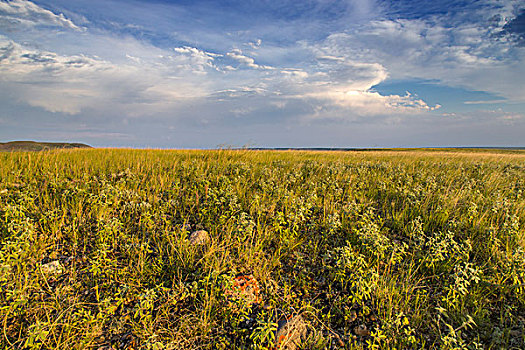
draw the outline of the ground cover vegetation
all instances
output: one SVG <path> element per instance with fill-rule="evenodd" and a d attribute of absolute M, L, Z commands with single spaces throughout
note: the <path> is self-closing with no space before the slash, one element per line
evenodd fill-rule
<path fill-rule="evenodd" d="M 57 151 L 0 153 L 0 347 L 12 349 L 286 349 L 408 349 L 431 348 L 452 349 L 525 348 L 525 152 L 449 152 L 445 151 L 357 152 L 182 151 L 98 149 Z M 286 324 L 301 330 L 298 342 L 282 344 L 276 330 Z M 240 286 L 248 286 L 251 293 L 244 293 Z M 192 231 L 206 231 L 203 237 Z"/>

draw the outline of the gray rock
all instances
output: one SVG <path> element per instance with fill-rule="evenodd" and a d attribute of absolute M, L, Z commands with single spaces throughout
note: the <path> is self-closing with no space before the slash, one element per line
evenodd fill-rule
<path fill-rule="evenodd" d="M 306 336 L 307 330 L 307 325 L 302 316 L 301 315 L 297 315 L 292 317 L 282 320 L 278 323 L 278 328 L 275 335 L 275 339 L 278 350 L 296 350 L 301 344 L 303 340 Z"/>
<path fill-rule="evenodd" d="M 63 268 L 59 261 L 57 260 L 41 265 L 41 268 L 42 273 L 47 274 L 60 274 L 63 272 Z"/>
<path fill-rule="evenodd" d="M 369 336 L 370 334 L 370 332 L 365 324 L 362 324 L 354 328 L 354 331 L 356 335 L 361 336 Z"/>
<path fill-rule="evenodd" d="M 207 231 L 203 230 L 197 230 L 199 231 L 195 231 L 190 234 L 189 239 L 191 245 L 201 245 L 206 244 L 209 240 L 209 235 Z"/>

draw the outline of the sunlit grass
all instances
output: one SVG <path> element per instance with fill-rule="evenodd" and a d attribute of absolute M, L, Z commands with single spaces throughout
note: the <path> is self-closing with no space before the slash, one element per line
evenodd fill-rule
<path fill-rule="evenodd" d="M 55 349 L 113 348 L 176 349 L 224 349 L 269 348 L 274 346 L 273 329 L 280 317 L 301 314 L 310 328 L 302 347 L 321 349 L 343 342 L 347 349 L 372 348 L 524 348 L 525 324 L 525 152 L 422 150 L 350 152 L 240 151 L 184 151 L 99 149 L 44 152 L 0 153 L 0 311 L 2 348 Z M 232 279 L 239 274 L 251 274 L 259 281 L 263 303 L 252 307 L 231 299 Z M 202 246 L 190 246 L 185 225 L 209 231 L 210 241 Z M 369 333 L 360 337 L 355 329 L 364 325 Z M 49 270 L 57 263 L 58 271 Z"/>

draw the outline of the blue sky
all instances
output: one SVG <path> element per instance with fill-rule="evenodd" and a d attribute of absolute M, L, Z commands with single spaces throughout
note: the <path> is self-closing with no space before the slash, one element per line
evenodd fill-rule
<path fill-rule="evenodd" d="M 213 148 L 221 145 L 267 147 L 407 147 L 430 146 L 525 146 L 525 6 L 522 1 L 487 0 L 473 1 L 286 0 L 282 1 L 222 1 L 56 0 L 52 1 L 0 0 L 0 141 L 24 139 L 85 142 L 97 147 Z"/>

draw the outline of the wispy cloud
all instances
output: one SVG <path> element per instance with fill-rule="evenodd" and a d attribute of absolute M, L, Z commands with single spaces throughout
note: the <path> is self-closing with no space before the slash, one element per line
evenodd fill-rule
<path fill-rule="evenodd" d="M 65 17 L 62 13 L 56 14 L 39 6 L 32 2 L 27 0 L 12 0 L 8 1 L 0 1 L 0 28 L 10 30 L 18 28 L 21 26 L 29 27 L 40 26 L 49 26 L 62 27 L 68 29 L 79 31 L 83 31 L 83 28 L 77 26 L 69 19 Z"/>
<path fill-rule="evenodd" d="M 469 101 L 465 101 L 464 104 L 469 105 L 489 104 L 497 104 L 506 103 L 507 101 L 508 100 L 500 99 L 498 100 L 487 100 Z"/>
<path fill-rule="evenodd" d="M 243 54 L 243 52 L 239 49 L 234 49 L 230 52 L 226 53 L 226 55 L 234 60 L 239 62 L 242 65 L 249 68 L 265 70 L 270 70 L 274 69 L 274 67 L 263 65 L 256 64 L 254 59 Z"/>
<path fill-rule="evenodd" d="M 203 84 L 199 85 L 196 80 L 190 82 L 183 79 L 185 74 L 190 74 L 194 71 L 179 70 L 175 73 L 170 71 L 176 58 L 169 59 L 159 68 L 158 63 L 117 65 L 101 59 L 79 55 L 69 56 L 59 55 L 52 52 L 29 49 L 11 41 L 0 37 L 0 78 L 14 97 L 33 106 L 41 107 L 49 111 L 70 114 L 77 114 L 86 109 L 118 108 L 133 115 L 150 114 L 169 107 L 169 105 L 184 100 L 198 98 L 207 95 Z M 199 65 L 191 65 L 191 69 L 199 68 Z M 180 69 L 183 65 L 177 63 L 176 67 Z"/>

